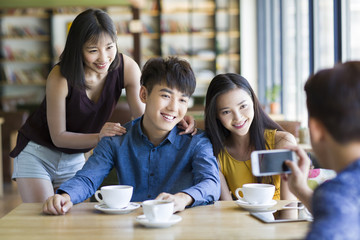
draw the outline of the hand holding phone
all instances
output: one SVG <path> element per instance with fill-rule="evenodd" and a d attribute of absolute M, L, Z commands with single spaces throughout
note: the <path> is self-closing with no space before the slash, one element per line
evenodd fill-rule
<path fill-rule="evenodd" d="M 286 166 L 284 162 L 288 160 L 296 162 L 296 155 L 293 151 L 285 149 L 276 149 L 274 150 L 265 150 L 253 151 L 251 154 L 251 158 L 252 172 L 254 176 L 267 176 L 276 175 L 284 173 L 291 173 L 290 169 Z"/>

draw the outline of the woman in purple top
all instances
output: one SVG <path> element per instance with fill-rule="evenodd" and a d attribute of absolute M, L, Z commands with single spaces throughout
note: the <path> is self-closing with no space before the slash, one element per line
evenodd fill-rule
<path fill-rule="evenodd" d="M 124 87 L 132 115 L 135 119 L 143 114 L 145 105 L 140 101 L 139 94 L 141 73 L 137 64 L 129 57 L 118 52 L 117 43 L 117 35 L 114 23 L 106 13 L 97 9 L 89 9 L 78 15 L 73 22 L 69 31 L 65 47 L 60 57 L 60 61 L 51 71 L 47 80 L 46 95 L 40 106 L 29 118 L 19 131 L 17 143 L 10 156 L 15 158 L 14 165 L 13 179 L 16 179 L 23 202 L 43 202 L 54 194 L 54 190 L 63 182 L 72 177 L 85 163 L 84 153 L 91 149 L 105 136 L 123 135 L 127 130 L 118 123 L 107 122 L 117 103 Z M 189 124 L 183 121 L 182 128 L 186 128 L 185 132 L 192 132 L 194 125 L 194 120 L 188 117 Z"/>

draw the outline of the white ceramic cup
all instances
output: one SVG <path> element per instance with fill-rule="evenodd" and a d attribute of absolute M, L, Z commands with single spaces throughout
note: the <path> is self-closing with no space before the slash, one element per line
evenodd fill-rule
<path fill-rule="evenodd" d="M 104 186 L 99 189 L 101 190 L 97 190 L 94 195 L 97 201 L 101 203 L 105 203 L 109 208 L 112 208 L 117 209 L 127 207 L 131 199 L 133 191 L 133 187 L 132 186 L 124 185 L 111 185 L 107 186 Z M 102 198 L 99 197 L 99 194 L 101 194 Z"/>
<path fill-rule="evenodd" d="M 174 202 L 165 200 L 147 200 L 142 203 L 143 211 L 147 219 L 151 222 L 165 222 L 169 220 L 173 214 L 174 208 Z"/>
<path fill-rule="evenodd" d="M 235 194 L 238 199 L 243 200 L 251 204 L 262 204 L 269 203 L 272 199 L 274 195 L 275 191 L 275 186 L 271 184 L 253 183 L 248 183 L 250 184 L 245 184 L 241 187 L 243 188 L 238 188 L 235 190 Z M 239 196 L 239 192 L 242 192 L 244 197 Z"/>

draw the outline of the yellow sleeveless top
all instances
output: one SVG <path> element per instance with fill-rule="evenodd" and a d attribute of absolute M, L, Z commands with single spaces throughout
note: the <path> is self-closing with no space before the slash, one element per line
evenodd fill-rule
<path fill-rule="evenodd" d="M 220 165 L 220 169 L 224 176 L 226 180 L 230 190 L 235 197 L 235 190 L 240 187 L 244 184 L 249 183 L 256 183 L 256 177 L 252 175 L 251 168 L 251 160 L 243 161 L 239 161 L 233 158 L 228 152 L 225 147 L 225 149 L 219 153 L 218 158 Z M 274 149 L 275 145 L 275 138 L 276 130 L 272 130 L 266 129 L 264 134 L 265 138 L 269 145 L 270 149 Z M 276 189 L 273 199 L 276 200 L 280 200 L 280 185 L 281 179 L 280 175 L 271 176 Z M 263 177 L 262 182 L 265 183 L 265 177 Z"/>

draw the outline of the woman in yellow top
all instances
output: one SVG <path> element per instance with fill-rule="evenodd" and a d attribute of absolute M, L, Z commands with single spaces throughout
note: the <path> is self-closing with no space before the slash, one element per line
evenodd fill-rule
<path fill-rule="evenodd" d="M 205 128 L 213 145 L 214 153 L 218 158 L 220 167 L 221 191 L 221 195 L 220 200 L 233 200 L 235 190 L 246 183 L 270 183 L 275 185 L 276 189 L 274 197 L 275 200 L 284 199 L 296 199 L 290 192 L 286 182 L 282 181 L 279 175 L 267 177 L 262 177 L 258 178 L 252 175 L 251 168 L 250 153 L 255 150 L 274 149 L 280 149 L 290 145 L 296 145 L 296 141 L 293 135 L 285 131 L 264 112 L 255 94 L 247 80 L 238 74 L 227 73 L 218 75 L 212 80 L 207 91 L 206 97 L 205 116 Z"/>

